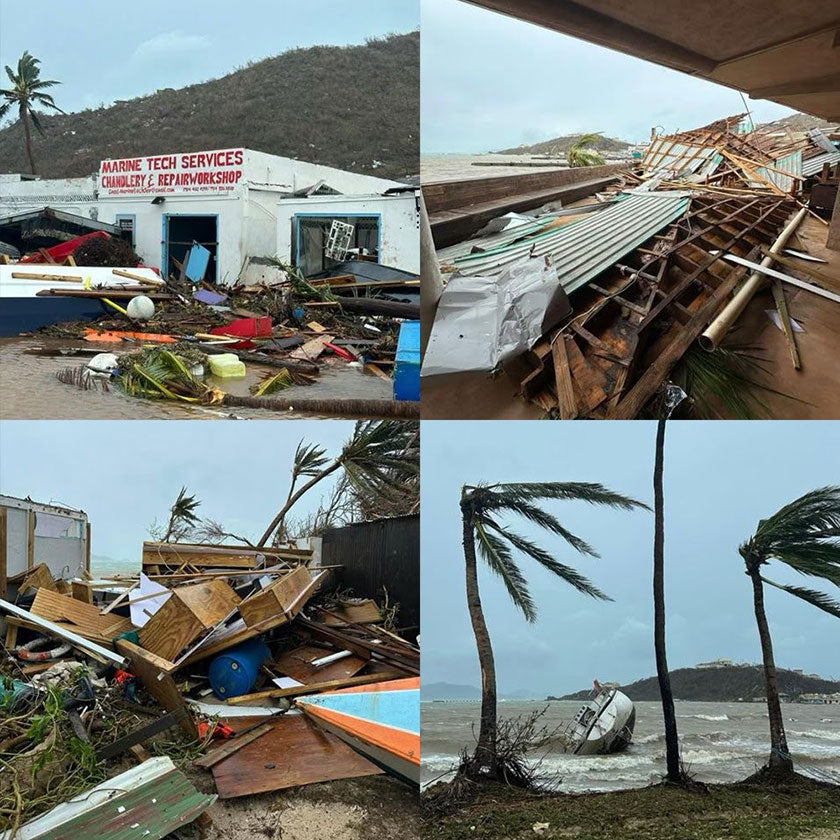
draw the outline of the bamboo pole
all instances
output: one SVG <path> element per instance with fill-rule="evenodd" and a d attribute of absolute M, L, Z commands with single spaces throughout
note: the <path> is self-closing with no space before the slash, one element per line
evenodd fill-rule
<path fill-rule="evenodd" d="M 698 341 L 702 349 L 710 352 L 716 349 L 723 338 L 744 310 L 752 298 L 765 282 L 764 276 L 759 271 L 754 271 L 723 310 L 699 337 Z M 769 267 L 774 260 L 774 255 L 783 250 L 788 240 L 796 230 L 808 212 L 808 208 L 801 208 L 782 231 L 769 250 L 768 254 L 761 262 L 761 267 Z"/>

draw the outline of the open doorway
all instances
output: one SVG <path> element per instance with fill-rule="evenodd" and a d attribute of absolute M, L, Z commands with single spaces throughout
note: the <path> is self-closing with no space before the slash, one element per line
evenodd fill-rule
<path fill-rule="evenodd" d="M 163 252 L 162 267 L 168 276 L 173 273 L 176 277 L 181 273 L 173 261 L 183 264 L 188 251 L 195 241 L 210 251 L 210 258 L 205 278 L 208 282 L 214 283 L 218 280 L 217 263 L 218 235 L 218 215 L 198 215 L 164 214 L 163 219 L 163 237 L 162 246 Z"/>
<path fill-rule="evenodd" d="M 354 229 L 349 245 L 350 250 L 359 249 L 359 253 L 368 253 L 378 260 L 381 218 L 378 214 L 364 215 L 325 215 L 295 214 L 293 221 L 294 262 L 305 277 L 319 273 L 340 262 L 325 255 L 327 242 L 333 221 L 337 220 L 352 225 Z"/>

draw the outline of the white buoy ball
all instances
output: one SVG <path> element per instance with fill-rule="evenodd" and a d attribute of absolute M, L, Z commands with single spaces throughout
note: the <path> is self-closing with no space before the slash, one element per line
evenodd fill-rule
<path fill-rule="evenodd" d="M 155 310 L 153 301 L 148 297 L 144 295 L 140 295 L 131 299 L 127 305 L 126 310 L 128 317 L 135 321 L 148 321 L 153 317 Z"/>

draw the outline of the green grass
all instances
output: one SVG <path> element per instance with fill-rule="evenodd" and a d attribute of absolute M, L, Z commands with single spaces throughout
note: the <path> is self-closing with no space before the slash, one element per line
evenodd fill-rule
<path fill-rule="evenodd" d="M 427 818 L 424 837 L 445 840 L 460 838 L 483 838 L 497 840 L 517 840 L 521 838 L 574 838 L 580 840 L 744 840 L 833 840 L 840 837 L 840 787 L 827 787 L 798 777 L 795 784 L 780 789 L 761 785 L 710 786 L 708 794 L 686 792 L 680 789 L 660 787 L 606 793 L 536 797 L 499 787 L 484 791 L 476 801 L 457 813 L 448 816 Z M 549 828 L 541 835 L 533 830 L 534 823 L 549 823 Z"/>

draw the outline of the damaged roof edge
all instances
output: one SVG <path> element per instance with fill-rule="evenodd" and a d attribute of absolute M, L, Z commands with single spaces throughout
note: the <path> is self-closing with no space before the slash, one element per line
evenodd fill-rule
<path fill-rule="evenodd" d="M 105 781 L 78 797 L 57 806 L 50 811 L 23 826 L 14 833 L 14 840 L 54 840 L 72 836 L 83 828 L 100 840 L 115 838 L 143 838 L 147 840 L 158 840 L 194 820 L 217 800 L 217 796 L 201 794 L 175 766 L 170 757 L 154 757 L 119 775 Z M 12 840 L 12 830 L 0 834 L 0 840 Z"/>

